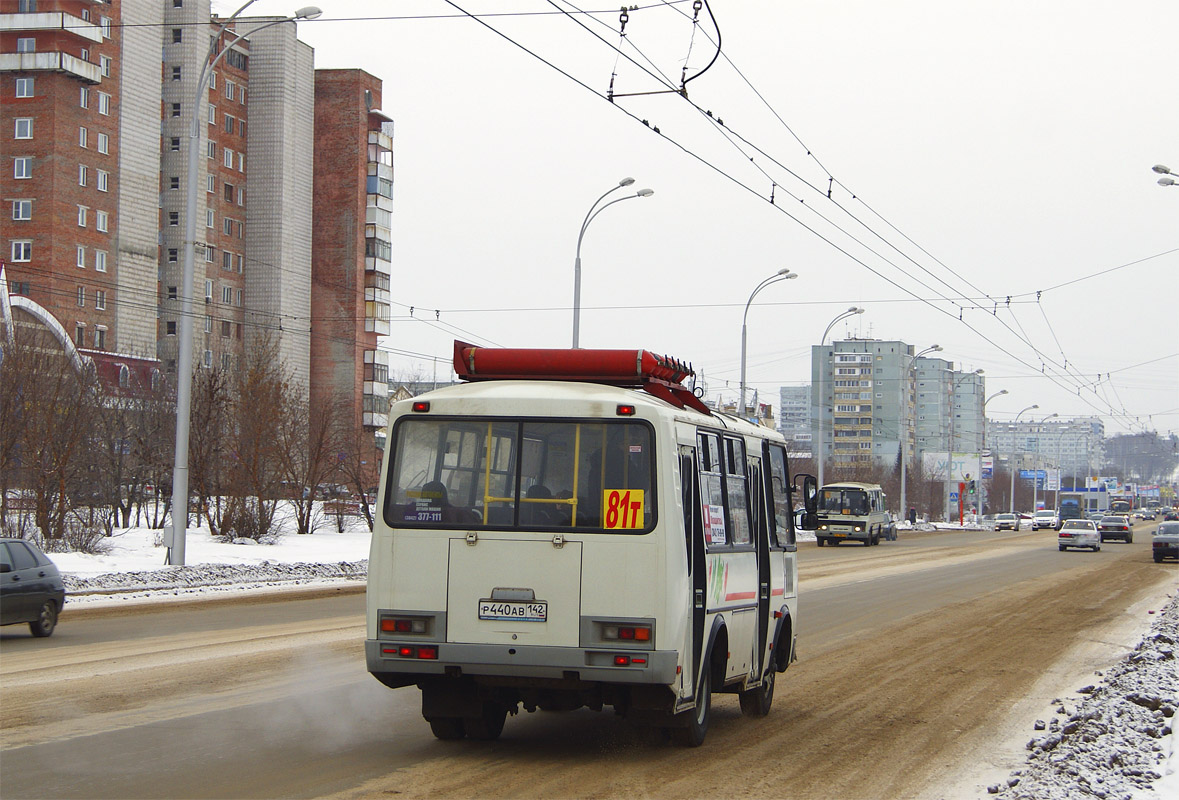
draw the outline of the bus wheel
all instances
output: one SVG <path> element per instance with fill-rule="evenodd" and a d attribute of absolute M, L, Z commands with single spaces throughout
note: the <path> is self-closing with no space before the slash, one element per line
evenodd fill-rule
<path fill-rule="evenodd" d="M 680 745 L 690 747 L 698 747 L 703 743 L 709 725 L 711 701 L 711 685 L 710 664 L 706 662 L 697 693 L 696 706 L 693 710 L 683 713 L 689 722 L 685 726 L 672 728 L 671 733 L 673 741 Z"/>
<path fill-rule="evenodd" d="M 775 682 L 775 671 L 772 666 L 767 671 L 761 686 L 751 690 L 740 692 L 739 696 L 741 711 L 745 716 L 754 717 L 765 717 L 769 712 L 772 704 Z"/>
<path fill-rule="evenodd" d="M 456 717 L 440 717 L 428 719 L 433 735 L 440 740 L 455 740 L 462 739 L 466 733 L 463 719 Z"/>
<path fill-rule="evenodd" d="M 817 540 L 817 546 L 819 547 L 823 547 L 826 543 L 824 538 L 822 537 L 817 537 L 816 542 Z"/>
<path fill-rule="evenodd" d="M 502 732 L 508 710 L 502 705 L 491 702 L 483 702 L 482 707 L 482 713 L 477 717 L 469 717 L 462 720 L 468 737 L 472 739 L 488 741 L 497 739 Z"/>

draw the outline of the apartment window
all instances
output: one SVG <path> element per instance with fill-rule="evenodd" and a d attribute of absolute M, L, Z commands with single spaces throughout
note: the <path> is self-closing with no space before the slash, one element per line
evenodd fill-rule
<path fill-rule="evenodd" d="M 222 252 L 222 268 L 226 270 L 232 271 L 233 267 L 233 254 L 229 252 Z"/>
<path fill-rule="evenodd" d="M 205 368 L 211 368 L 213 359 L 213 354 L 211 350 L 204 350 L 203 352 L 202 363 Z"/>
<path fill-rule="evenodd" d="M 96 250 L 95 253 L 95 268 L 96 272 L 101 272 L 105 273 L 107 270 L 107 255 L 106 251 Z"/>
<path fill-rule="evenodd" d="M 85 323 L 77 323 L 75 329 L 75 344 L 79 347 L 85 347 Z"/>
<path fill-rule="evenodd" d="M 77 307 L 85 307 L 86 303 L 86 288 L 78 285 L 76 295 Z"/>
<path fill-rule="evenodd" d="M 110 115 L 110 101 L 111 97 L 109 94 L 102 92 L 98 92 L 98 112 L 102 115 Z"/>
<path fill-rule="evenodd" d="M 94 336 L 94 348 L 100 350 L 105 350 L 105 338 L 107 329 L 103 326 L 96 326 Z"/>
<path fill-rule="evenodd" d="M 233 168 L 233 151 L 228 148 L 224 148 L 223 153 L 223 162 L 225 167 L 229 168 Z"/>
<path fill-rule="evenodd" d="M 96 211 L 96 230 L 100 232 L 108 232 L 109 224 L 108 226 L 109 214 L 105 211 Z"/>
<path fill-rule="evenodd" d="M 171 176 L 169 179 L 169 190 L 179 190 L 179 176 Z"/>
<path fill-rule="evenodd" d="M 243 206 L 245 202 L 245 189 L 239 188 L 237 192 L 237 204 Z"/>
<path fill-rule="evenodd" d="M 215 124 L 216 120 L 216 107 L 210 103 L 207 107 L 207 120 L 209 124 Z"/>
<path fill-rule="evenodd" d="M 167 259 L 169 263 L 177 263 L 178 259 L 178 248 L 170 248 L 167 252 Z"/>
<path fill-rule="evenodd" d="M 97 176 L 97 189 L 102 192 L 107 192 L 109 185 L 109 172 L 102 170 L 96 170 Z"/>
<path fill-rule="evenodd" d="M 79 268 L 85 268 L 85 247 L 80 245 L 76 247 L 76 266 Z"/>
<path fill-rule="evenodd" d="M 229 370 L 231 366 L 231 355 L 228 353 L 221 353 L 221 368 L 224 370 Z"/>
<path fill-rule="evenodd" d="M 215 248 L 207 246 L 205 248 L 205 262 L 210 263 L 215 263 Z"/>
<path fill-rule="evenodd" d="M 210 140 L 207 144 L 207 157 L 210 159 L 214 159 L 216 156 L 216 143 Z"/>
<path fill-rule="evenodd" d="M 182 43 L 182 36 L 183 32 L 181 28 L 171 28 L 172 43 Z"/>
<path fill-rule="evenodd" d="M 181 115 L 181 104 L 177 102 L 178 103 L 171 103 L 171 117 L 175 118 L 179 118 Z"/>
<path fill-rule="evenodd" d="M 207 175 L 207 192 L 211 193 L 215 193 L 216 189 L 216 181 L 215 176 L 211 175 Z"/>
<path fill-rule="evenodd" d="M 78 226 L 83 228 L 87 226 L 88 218 L 88 207 L 79 204 L 78 209 Z"/>
<path fill-rule="evenodd" d="M 80 147 L 85 148 L 88 146 L 88 132 L 87 128 L 83 127 L 79 127 L 79 132 L 78 139 Z"/>
<path fill-rule="evenodd" d="M 235 87 L 236 85 L 233 81 L 227 80 L 225 84 L 225 95 L 226 99 L 230 100 L 234 100 L 235 92 Z"/>
<path fill-rule="evenodd" d="M 168 286 L 166 289 L 166 298 L 169 300 L 178 300 L 178 288 L 175 286 Z"/>
<path fill-rule="evenodd" d="M 227 217 L 223 219 L 223 233 L 226 235 L 231 235 L 233 231 L 233 221 Z"/>
<path fill-rule="evenodd" d="M 171 67 L 171 80 L 175 82 L 181 81 L 182 68 L 178 65 Z"/>
<path fill-rule="evenodd" d="M 89 63 L 89 49 L 85 48 L 80 49 L 80 54 L 79 58 L 83 61 Z"/>
<path fill-rule="evenodd" d="M 168 212 L 168 222 L 169 226 L 178 226 L 179 222 L 179 211 Z"/>
<path fill-rule="evenodd" d="M 244 257 L 240 254 L 236 255 L 237 267 L 237 271 L 240 275 L 243 273 L 244 263 Z"/>
<path fill-rule="evenodd" d="M 84 86 L 80 88 L 80 108 L 89 108 L 89 96 L 90 92 L 89 87 Z"/>
<path fill-rule="evenodd" d="M 35 52 L 35 38 L 30 37 L 26 38 L 22 37 L 17 39 L 17 53 L 30 53 Z"/>
<path fill-rule="evenodd" d="M 18 98 L 30 98 L 34 97 L 34 78 L 17 78 L 15 82 L 16 92 L 15 96 Z"/>
<path fill-rule="evenodd" d="M 234 186 L 227 182 L 224 185 L 224 196 L 225 200 L 229 202 L 233 202 L 234 198 Z"/>
<path fill-rule="evenodd" d="M 206 302 L 211 302 L 213 297 L 213 282 L 210 280 L 205 280 L 205 291 L 204 295 Z"/>
<path fill-rule="evenodd" d="M 31 260 L 32 240 L 15 240 L 11 242 L 11 262 L 27 262 Z"/>
<path fill-rule="evenodd" d="M 97 143 L 98 147 L 98 152 L 102 154 L 109 154 L 109 136 L 104 133 L 98 133 Z"/>
<path fill-rule="evenodd" d="M 177 335 L 177 323 L 174 321 L 166 321 L 165 325 L 166 335 L 171 336 Z"/>
<path fill-rule="evenodd" d="M 31 220 L 32 212 L 32 200 L 15 200 L 12 204 L 12 219 L 22 221 Z"/>
<path fill-rule="evenodd" d="M 222 292 L 222 303 L 226 305 L 232 305 L 233 299 L 233 289 L 228 286 L 224 286 Z"/>
<path fill-rule="evenodd" d="M 224 338 L 230 338 L 232 333 L 232 327 L 230 321 L 221 321 L 221 330 L 220 335 Z"/>
<path fill-rule="evenodd" d="M 246 120 L 243 119 L 239 121 L 239 134 L 243 137 L 245 137 L 247 133 L 246 128 Z M 244 89 L 242 94 L 244 98 Z"/>
<path fill-rule="evenodd" d="M 33 118 L 15 118 L 14 123 L 14 138 L 19 139 L 33 139 Z"/>
<path fill-rule="evenodd" d="M 170 151 L 175 152 L 180 152 L 180 141 L 181 141 L 179 137 L 170 137 Z"/>
<path fill-rule="evenodd" d="M 204 333 L 211 333 L 212 329 L 212 319 L 211 315 L 205 315 L 204 322 Z"/>
<path fill-rule="evenodd" d="M 206 228 L 214 228 L 215 222 L 213 209 L 206 209 Z"/>
<path fill-rule="evenodd" d="M 216 90 L 217 86 L 217 73 L 214 72 L 209 74 L 209 84 L 208 88 L 211 90 Z M 213 37 L 210 37 L 211 42 Z"/>
<path fill-rule="evenodd" d="M 243 106 L 246 105 L 246 88 L 242 86 L 239 90 L 239 101 Z M 240 68 L 244 71 L 248 71 L 248 58 L 243 55 L 240 58 Z M 230 57 L 240 54 L 231 51 Z"/>
<path fill-rule="evenodd" d="M 29 296 L 30 292 L 30 283 L 26 281 L 10 282 L 10 292 L 14 295 Z"/>
<path fill-rule="evenodd" d="M 236 305 L 240 307 L 243 303 L 244 293 L 242 289 L 236 289 Z"/>
<path fill-rule="evenodd" d="M 226 132 L 232 134 L 234 131 L 234 127 L 235 119 L 232 115 L 226 114 L 224 116 L 224 128 Z"/>
<path fill-rule="evenodd" d="M 112 58 L 108 56 L 100 56 L 100 66 L 101 74 L 105 77 L 111 77 L 112 67 Z"/>
<path fill-rule="evenodd" d="M 95 306 L 96 310 L 106 310 L 106 292 L 103 290 L 95 290 Z"/>
<path fill-rule="evenodd" d="M 100 16 L 100 25 L 104 39 L 111 39 L 111 18 L 104 16 Z"/>
<path fill-rule="evenodd" d="M 237 167 L 238 171 L 244 172 L 244 153 L 238 151 L 237 158 Z"/>
<path fill-rule="evenodd" d="M 172 0 L 172 7 L 177 9 L 183 7 L 183 0 Z"/>
<path fill-rule="evenodd" d="M 14 179 L 30 179 L 32 176 L 32 158 L 27 156 L 22 156 L 14 158 Z"/>

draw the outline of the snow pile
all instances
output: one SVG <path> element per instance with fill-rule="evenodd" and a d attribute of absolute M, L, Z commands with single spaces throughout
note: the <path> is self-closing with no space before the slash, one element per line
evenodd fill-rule
<path fill-rule="evenodd" d="M 988 786 L 988 792 L 1005 800 L 1066 800 L 1083 797 L 1119 800 L 1171 796 L 1179 786 L 1174 754 L 1176 710 L 1179 705 L 1179 594 L 1175 595 L 1135 650 L 1106 675 L 1102 684 L 1077 689 L 1082 698 L 1071 711 L 1060 699 L 1052 701 L 1056 715 L 1047 723 L 1036 721 L 1037 734 L 1026 746 L 1031 752 L 1023 769 L 1013 771 L 1006 784 Z"/>
<path fill-rule="evenodd" d="M 101 574 L 93 576 L 62 575 L 66 590 L 71 601 L 81 596 L 123 593 L 179 593 L 197 589 L 232 586 L 236 588 L 279 584 L 296 585 L 331 579 L 365 580 L 367 572 L 367 561 L 343 561 L 332 563 L 275 563 L 265 560 L 255 564 L 201 564 L 161 568 L 152 570 Z"/>

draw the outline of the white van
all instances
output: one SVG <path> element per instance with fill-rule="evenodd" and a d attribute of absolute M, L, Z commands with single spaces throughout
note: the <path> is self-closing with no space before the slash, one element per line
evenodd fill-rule
<path fill-rule="evenodd" d="M 818 507 L 818 525 L 815 531 L 818 546 L 829 544 L 838 544 L 843 541 L 860 541 L 866 546 L 878 544 L 882 538 L 888 538 L 891 517 L 887 514 L 885 497 L 880 485 L 856 482 L 842 482 L 825 485 L 819 490 Z"/>

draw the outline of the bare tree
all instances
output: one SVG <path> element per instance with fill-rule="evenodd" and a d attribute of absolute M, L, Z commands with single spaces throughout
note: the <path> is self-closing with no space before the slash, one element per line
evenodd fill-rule
<path fill-rule="evenodd" d="M 315 525 L 313 512 L 317 486 L 329 482 L 334 483 L 342 449 L 340 415 L 341 406 L 335 398 L 316 399 L 313 403 L 301 385 L 290 385 L 286 388 L 282 414 L 275 421 L 275 428 L 280 476 L 285 495 L 294 503 L 296 511 L 297 533 L 302 534 L 314 533 Z"/>
<path fill-rule="evenodd" d="M 222 499 L 229 480 L 226 467 L 231 451 L 232 411 L 233 392 L 229 372 L 219 366 L 208 369 L 197 369 L 193 377 L 192 392 L 189 457 L 189 470 L 191 490 L 198 496 L 200 513 L 204 515 L 212 535 L 220 535 L 222 526 Z"/>
<path fill-rule="evenodd" d="M 379 480 L 382 454 L 376 445 L 375 437 L 372 429 L 367 429 L 353 422 L 341 436 L 341 453 L 343 457 L 338 464 L 341 476 L 359 502 L 360 510 L 371 532 L 374 526 L 373 507 L 375 500 L 375 488 Z"/>

